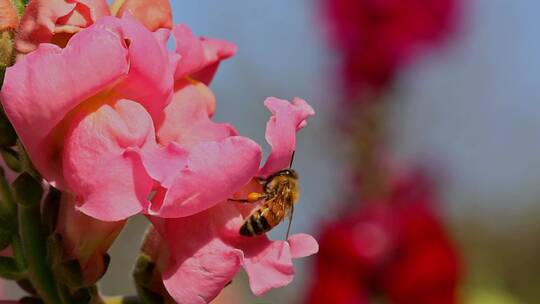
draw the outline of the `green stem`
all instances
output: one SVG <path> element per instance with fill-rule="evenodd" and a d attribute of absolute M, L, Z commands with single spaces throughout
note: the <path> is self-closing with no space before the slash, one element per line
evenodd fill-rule
<path fill-rule="evenodd" d="M 46 244 L 45 237 L 41 231 L 40 204 L 27 205 L 19 204 L 19 226 L 21 239 L 26 258 L 28 264 L 29 278 L 35 288 L 45 303 L 54 304 L 62 303 L 58 295 L 54 278 L 48 266 Z"/>

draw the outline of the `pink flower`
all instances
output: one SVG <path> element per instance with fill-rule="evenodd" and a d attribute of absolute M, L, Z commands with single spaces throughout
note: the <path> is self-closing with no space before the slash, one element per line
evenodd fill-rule
<path fill-rule="evenodd" d="M 211 118 L 215 110 L 215 97 L 207 86 L 221 61 L 235 53 L 235 46 L 225 41 L 195 37 L 184 25 L 173 28 L 176 50 L 170 54 L 165 47 L 170 31 L 161 29 L 152 33 L 129 15 L 122 18 L 104 17 L 73 35 L 63 49 L 53 44 L 41 43 L 36 50 L 26 55 L 7 71 L 1 95 L 4 108 L 34 164 L 45 179 L 75 198 L 76 209 L 67 209 L 66 219 L 88 222 L 102 231 L 116 233 L 115 224 L 137 213 L 147 213 L 166 243 L 169 258 L 163 261 L 163 281 L 169 293 L 178 301 L 199 303 L 204 299 L 212 299 L 243 265 L 248 273 L 252 290 L 257 294 L 288 284 L 293 276 L 292 259 L 313 254 L 318 250 L 316 241 L 310 236 L 302 234 L 292 236 L 286 241 L 270 242 L 266 237 L 244 238 L 238 232 L 242 221 L 254 207 L 226 201 L 234 195 L 243 195 L 252 185 L 250 181 L 287 167 L 295 147 L 295 134 L 315 112 L 304 100 L 297 98 L 290 102 L 270 97 L 264 102 L 273 114 L 267 125 L 266 137 L 272 149 L 266 164 L 260 169 L 261 149 L 254 141 L 238 135 L 232 125 L 214 122 Z M 99 256 L 107 245 L 83 247 L 79 253 L 75 247 L 84 245 L 78 237 L 90 232 L 84 227 L 73 227 L 68 221 L 57 230 L 68 237 L 69 252 L 87 262 Z M 93 222 L 82 213 L 108 223 Z"/>
<path fill-rule="evenodd" d="M 51 42 L 63 47 L 73 34 L 91 25 L 100 17 L 110 15 L 108 6 L 106 0 L 84 0 L 78 1 L 56 0 L 34 0 L 29 3 L 22 18 L 15 44 L 17 51 L 23 54 L 28 53 L 36 49 L 39 43 Z"/>
<path fill-rule="evenodd" d="M 249 238 L 240 235 L 239 230 L 244 220 L 256 206 L 230 202 L 223 198 L 220 203 L 196 214 L 190 209 L 175 207 L 183 204 L 171 204 L 171 209 L 167 210 L 177 216 L 192 215 L 187 217 L 173 218 L 150 217 L 154 225 L 168 246 L 168 254 L 162 254 L 159 264 L 163 265 L 163 282 L 168 292 L 179 303 L 207 303 L 217 296 L 226 284 L 231 281 L 242 266 L 248 274 L 252 291 L 257 295 L 263 294 L 270 289 L 284 286 L 291 282 L 294 273 L 292 259 L 312 255 L 318 251 L 318 244 L 311 236 L 304 234 L 293 235 L 286 241 L 271 241 L 265 236 Z M 295 99 L 292 103 L 275 98 L 269 98 L 264 102 L 273 114 L 267 125 L 266 138 L 273 148 L 267 162 L 259 172 L 254 172 L 253 177 L 265 175 L 287 167 L 295 147 L 295 133 L 306 124 L 306 118 L 314 113 L 311 107 L 302 99 Z M 201 180 L 201 185 L 194 183 L 194 189 L 181 189 L 192 199 L 198 202 L 199 197 L 206 197 L 204 191 L 216 186 Z M 249 192 L 262 190 L 260 184 L 254 180 L 250 184 L 242 188 L 236 197 L 245 197 Z"/>
<path fill-rule="evenodd" d="M 227 43 L 210 40 L 208 46 L 196 40 L 192 44 L 203 46 L 187 53 L 178 65 L 178 54 L 169 54 L 164 45 L 165 32 L 152 33 L 128 16 L 122 19 L 105 17 L 72 37 L 64 49 L 48 44 L 42 44 L 37 50 L 18 61 L 16 65 L 8 70 L 2 94 L 2 101 L 8 115 L 36 167 L 47 180 L 61 189 L 71 191 L 76 197 L 79 210 L 93 217 L 106 221 L 119 221 L 142 211 L 163 216 L 179 216 L 168 209 L 183 210 L 184 215 L 201 211 L 225 199 L 250 180 L 257 170 L 260 159 L 260 147 L 250 140 L 240 136 L 229 125 L 213 123 L 209 118 L 215 107 L 213 94 L 205 85 L 187 77 L 188 73 L 203 73 L 207 65 L 216 65 L 220 59 L 230 55 L 235 49 Z M 189 199 L 186 195 L 187 185 L 201 185 L 203 180 L 215 186 L 197 200 Z M 156 181 L 166 194 L 164 202 L 151 206 L 148 198 Z M 196 137 L 204 137 L 206 141 L 193 144 Z M 181 55 L 184 48 L 178 46 L 177 50 Z M 181 69 L 184 64 L 192 67 Z"/>
<path fill-rule="evenodd" d="M 17 51 L 22 54 L 26 54 L 36 49 L 40 43 L 52 43 L 64 48 L 72 35 L 88 27 L 104 16 L 122 16 L 127 11 L 152 31 L 162 28 L 172 28 L 172 16 L 169 2 L 164 0 L 116 0 L 110 9 L 106 0 L 33 0 L 29 4 L 22 18 L 15 44 Z M 148 6 L 145 10 L 141 8 Z"/>
<path fill-rule="evenodd" d="M 41 44 L 36 51 L 22 58 L 12 67 L 8 69 L 2 92 L 2 102 L 7 114 L 37 169 L 51 183 L 61 189 L 70 189 L 82 204 L 81 209 L 91 215 L 96 208 L 85 209 L 86 203 L 104 206 L 104 197 L 114 207 L 103 209 L 108 220 L 118 220 L 140 211 L 146 203 L 145 186 L 150 192 L 151 180 L 142 169 L 139 160 L 124 151 L 128 148 L 155 145 L 152 119 L 158 120 L 172 93 L 173 82 L 170 58 L 159 42 L 148 30 L 131 18 L 119 19 L 105 16 L 95 24 L 73 36 L 63 50 L 53 44 Z M 131 205 L 134 198 L 139 202 L 138 206 Z"/>

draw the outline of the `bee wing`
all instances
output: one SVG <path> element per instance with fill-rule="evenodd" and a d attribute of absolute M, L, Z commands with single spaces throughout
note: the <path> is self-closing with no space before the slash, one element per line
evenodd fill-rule
<path fill-rule="evenodd" d="M 280 223 L 289 213 L 292 205 L 291 200 L 286 197 L 282 196 L 276 196 L 266 201 L 265 204 L 267 206 L 266 211 L 267 209 L 265 216 L 272 227 L 273 227 Z"/>

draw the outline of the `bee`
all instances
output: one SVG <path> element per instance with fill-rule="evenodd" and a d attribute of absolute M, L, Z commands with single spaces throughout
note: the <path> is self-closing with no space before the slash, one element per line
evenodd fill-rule
<path fill-rule="evenodd" d="M 249 193 L 247 199 L 228 199 L 231 201 L 246 203 L 253 203 L 263 201 L 263 203 L 250 214 L 244 221 L 239 231 L 240 235 L 251 237 L 260 235 L 269 231 L 280 223 L 285 217 L 289 216 L 289 222 L 286 235 L 286 240 L 289 235 L 294 209 L 294 205 L 299 198 L 298 174 L 291 168 L 294 157 L 293 151 L 289 168 L 277 172 L 260 181 L 263 185 L 264 192 L 260 193 L 256 192 Z"/>

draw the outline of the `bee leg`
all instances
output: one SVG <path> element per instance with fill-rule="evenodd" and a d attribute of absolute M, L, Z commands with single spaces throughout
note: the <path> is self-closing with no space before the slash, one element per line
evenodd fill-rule
<path fill-rule="evenodd" d="M 285 241 L 287 241 L 289 237 L 290 230 L 292 222 L 294 210 L 294 203 L 291 207 L 291 210 L 289 216 L 289 221 L 287 229 Z"/>
<path fill-rule="evenodd" d="M 236 202 L 245 203 L 249 203 L 251 202 L 247 199 L 234 199 L 230 198 L 226 200 L 229 200 L 227 201 Z"/>
<path fill-rule="evenodd" d="M 253 193 L 249 193 L 247 199 L 230 199 L 229 197 L 228 201 L 238 202 L 245 203 L 253 203 L 267 198 L 267 194 L 263 193 L 251 192 Z"/>

